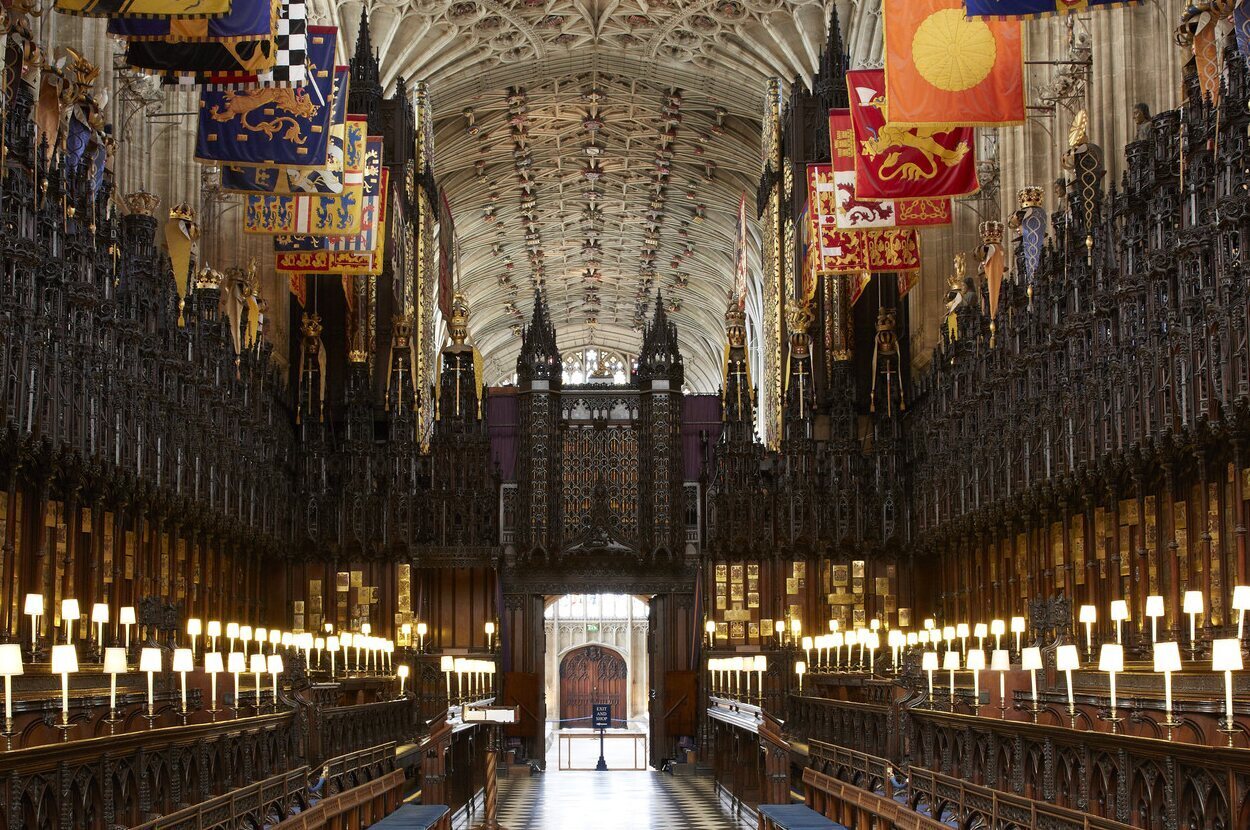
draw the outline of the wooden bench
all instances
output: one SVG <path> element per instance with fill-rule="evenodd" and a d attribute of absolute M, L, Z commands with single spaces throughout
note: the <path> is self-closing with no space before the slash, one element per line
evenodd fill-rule
<path fill-rule="evenodd" d="M 376 780 L 351 788 L 321 801 L 309 809 L 274 825 L 270 830 L 363 830 L 374 825 L 399 807 L 407 777 L 402 769 L 397 769 Z"/>
<path fill-rule="evenodd" d="M 808 768 L 802 773 L 807 792 L 807 806 L 819 815 L 833 820 L 832 827 L 844 827 L 852 830 L 949 830 L 948 826 L 914 811 L 892 799 L 869 791 Z M 762 811 L 761 806 L 761 828 L 765 828 Z"/>
<path fill-rule="evenodd" d="M 450 830 L 450 809 L 444 805 L 425 805 L 407 804 L 401 806 L 394 812 L 372 826 L 371 830 Z"/>
<path fill-rule="evenodd" d="M 775 804 L 758 806 L 759 830 L 849 830 L 843 825 L 835 822 L 803 804 Z"/>

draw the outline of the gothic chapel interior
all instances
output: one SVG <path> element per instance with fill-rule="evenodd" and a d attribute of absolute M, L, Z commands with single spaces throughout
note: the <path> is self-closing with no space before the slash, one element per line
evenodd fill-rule
<path fill-rule="evenodd" d="M 1250 0 L 0 0 L 0 830 L 630 830 L 1250 830 L 1250 28 Z"/>

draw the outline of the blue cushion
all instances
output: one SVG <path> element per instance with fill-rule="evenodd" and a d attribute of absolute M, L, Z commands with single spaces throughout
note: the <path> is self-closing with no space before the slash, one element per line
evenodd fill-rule
<path fill-rule="evenodd" d="M 845 826 L 823 816 L 805 805 L 799 804 L 787 804 L 785 805 L 760 805 L 758 810 L 760 814 L 766 817 L 780 830 L 849 830 Z"/>
<path fill-rule="evenodd" d="M 370 826 L 372 830 L 418 830 L 427 830 L 450 811 L 446 805 L 423 805 L 409 804 L 401 806 L 394 812 Z"/>

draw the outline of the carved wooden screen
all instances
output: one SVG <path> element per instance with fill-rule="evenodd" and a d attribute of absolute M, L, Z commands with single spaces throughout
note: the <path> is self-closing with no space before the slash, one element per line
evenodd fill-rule
<path fill-rule="evenodd" d="M 627 666 L 623 658 L 613 651 L 589 644 L 565 654 L 560 665 L 560 709 L 561 727 L 589 727 L 593 704 L 606 703 L 612 705 L 613 726 L 626 719 Z"/>
<path fill-rule="evenodd" d="M 630 426 L 591 426 L 571 425 L 563 431 L 562 531 L 565 544 L 573 544 L 593 531 L 607 531 L 618 540 L 627 544 L 637 544 L 638 535 L 638 433 Z M 597 526 L 605 517 L 610 524 L 607 528 Z"/>

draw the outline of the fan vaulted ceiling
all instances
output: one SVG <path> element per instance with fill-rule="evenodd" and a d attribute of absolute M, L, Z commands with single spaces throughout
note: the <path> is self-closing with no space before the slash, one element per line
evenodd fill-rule
<path fill-rule="evenodd" d="M 754 219 L 754 189 L 761 170 L 761 123 L 768 78 L 811 80 L 826 38 L 827 9 L 820 0 L 377 0 L 368 4 L 371 34 L 388 88 L 398 77 L 427 83 L 435 113 L 435 171 L 455 214 L 459 283 L 472 308 L 471 336 L 484 355 L 488 383 L 510 378 L 537 284 L 546 289 L 562 350 L 594 343 L 637 354 L 644 309 L 659 288 L 679 329 L 690 388 L 717 389 L 726 297 L 732 285 L 736 210 L 744 192 Z M 334 8 L 345 46 L 354 44 L 362 4 L 345 1 Z M 751 232 L 750 272 L 759 273 L 758 234 Z"/>

